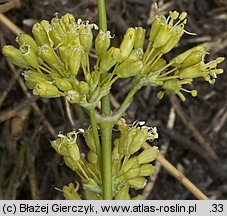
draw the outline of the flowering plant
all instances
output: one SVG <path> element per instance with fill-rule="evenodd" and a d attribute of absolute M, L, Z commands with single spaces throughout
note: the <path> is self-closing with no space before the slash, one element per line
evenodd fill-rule
<path fill-rule="evenodd" d="M 144 51 L 145 31 L 142 27 L 128 28 L 121 43 L 118 48 L 111 46 L 111 35 L 100 21 L 100 30 L 97 25 L 80 19 L 76 20 L 73 15 L 68 13 L 59 18 L 57 14 L 49 23 L 47 19 L 35 24 L 32 29 L 33 37 L 23 33 L 19 35 L 16 40 L 19 45 L 19 49 L 9 45 L 3 47 L 3 54 L 9 58 L 13 63 L 23 69 L 23 75 L 28 88 L 33 90 L 33 94 L 46 98 L 65 97 L 70 104 L 78 104 L 85 109 L 89 116 L 92 128 L 81 129 L 77 132 L 73 131 L 66 134 L 59 133 L 58 138 L 51 142 L 52 147 L 62 156 L 66 165 L 78 174 L 82 181 L 84 192 L 82 196 L 78 194 L 79 183 L 64 186 L 62 190 L 66 199 L 140 199 L 140 195 L 131 198 L 130 189 L 143 189 L 146 184 L 146 176 L 150 176 L 154 171 L 154 166 L 150 163 L 158 157 L 158 149 L 152 146 L 142 149 L 144 143 L 158 138 L 157 130 L 144 125 L 144 122 L 137 122 L 131 125 L 126 123 L 122 116 L 130 105 L 136 92 L 144 86 L 160 87 L 162 90 L 158 92 L 157 96 L 160 100 L 167 94 L 176 94 L 182 101 L 186 100 L 183 92 L 188 92 L 193 96 L 197 96 L 197 91 L 185 89 L 184 85 L 190 85 L 197 78 L 201 77 L 212 85 L 219 74 L 223 73 L 223 69 L 217 69 L 218 64 L 225 60 L 222 56 L 205 64 L 205 57 L 207 53 L 203 46 L 197 46 L 184 52 L 167 62 L 163 56 L 172 50 L 178 43 L 185 32 L 184 27 L 187 20 L 187 13 L 169 12 L 169 17 L 161 16 L 156 16 L 151 27 L 148 46 Z M 114 83 L 118 80 L 128 78 L 133 78 L 133 85 L 118 110 L 111 112 L 108 96 Z M 78 146 L 77 141 L 79 135 L 83 136 L 89 150 L 87 154 L 82 153 Z M 96 61 L 95 66 L 91 68 L 89 54 L 94 42 Z M 119 136 L 112 142 L 112 128 L 117 125 Z M 96 113 L 96 108 L 101 100 L 101 113 Z M 95 40 L 93 34 L 93 30 L 99 31 Z"/>

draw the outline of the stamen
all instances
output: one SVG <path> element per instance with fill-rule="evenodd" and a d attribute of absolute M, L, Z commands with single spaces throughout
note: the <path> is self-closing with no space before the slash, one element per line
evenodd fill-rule
<path fill-rule="evenodd" d="M 182 12 L 179 17 L 180 20 L 184 20 L 187 16 L 187 13 L 186 12 Z"/>
<path fill-rule="evenodd" d="M 176 20 L 179 16 L 179 13 L 176 11 L 172 12 L 171 10 L 169 13 L 169 17 L 173 18 L 172 19 L 172 20 Z"/>
<path fill-rule="evenodd" d="M 185 101 L 186 99 L 184 95 L 180 92 L 175 93 L 179 96 L 182 101 Z"/>
<path fill-rule="evenodd" d="M 186 34 L 196 36 L 198 34 L 189 32 L 188 31 L 184 29 L 184 31 Z"/>

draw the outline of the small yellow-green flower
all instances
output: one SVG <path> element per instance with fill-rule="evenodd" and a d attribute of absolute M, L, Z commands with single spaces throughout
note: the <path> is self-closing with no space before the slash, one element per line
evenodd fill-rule
<path fill-rule="evenodd" d="M 134 46 L 136 38 L 136 30 L 133 28 L 128 28 L 128 29 L 120 45 L 120 56 L 118 61 L 121 62 L 127 59 L 127 58 L 131 52 Z"/>
<path fill-rule="evenodd" d="M 165 16 L 157 16 L 154 21 L 151 29 L 149 41 L 153 44 L 151 45 L 155 48 L 159 48 L 162 53 L 164 54 L 168 52 L 177 45 L 184 32 L 184 26 L 186 23 L 186 18 L 187 14 L 184 12 L 179 15 L 179 13 L 175 11 L 173 12 L 170 11 L 167 19 Z"/>
<path fill-rule="evenodd" d="M 110 45 L 110 39 L 112 38 L 110 34 L 110 31 L 105 32 L 101 30 L 100 30 L 95 40 L 95 44 L 96 54 L 99 59 L 102 59 L 106 53 Z"/>
<path fill-rule="evenodd" d="M 48 82 L 39 82 L 41 83 L 37 83 L 33 91 L 33 94 L 36 95 L 40 95 L 41 97 L 48 98 L 53 98 L 60 97 L 61 95 L 61 94 L 57 87 Z"/>
<path fill-rule="evenodd" d="M 77 181 L 76 186 L 72 183 L 69 183 L 69 185 L 65 185 L 62 190 L 64 198 L 67 200 L 79 200 L 81 199 L 79 194 L 78 192 L 79 188 L 79 184 Z"/>
<path fill-rule="evenodd" d="M 3 54 L 10 59 L 11 62 L 12 60 L 12 63 L 24 69 L 25 68 L 29 68 L 29 63 L 26 61 L 24 59 L 20 50 L 11 45 L 7 45 L 3 47 Z"/>

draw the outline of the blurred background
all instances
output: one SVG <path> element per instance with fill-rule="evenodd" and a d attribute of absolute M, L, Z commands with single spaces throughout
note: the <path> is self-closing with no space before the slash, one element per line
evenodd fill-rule
<path fill-rule="evenodd" d="M 77 178 L 73 172 L 63 164 L 63 160 L 54 152 L 49 141 L 54 139 L 59 131 L 67 132 L 90 126 L 86 114 L 81 108 L 75 105 L 69 107 L 62 98 L 48 100 L 33 96 L 24 84 L 20 69 L 11 64 L 0 51 L 0 199 L 63 199 L 62 193 L 56 190 L 71 182 L 75 182 Z M 158 90 L 148 87 L 144 88 L 138 92 L 130 108 L 124 116 L 129 123 L 139 120 L 146 120 L 146 125 L 158 127 L 159 139 L 153 144 L 158 146 L 163 155 L 211 199 L 227 199 L 227 193 L 227 88 L 227 64 L 225 60 L 220 66 L 226 71 L 219 76 L 214 85 L 197 79 L 190 88 L 198 90 L 198 96 L 194 99 L 188 93 L 186 102 L 182 102 L 174 96 L 166 96 L 160 102 L 156 97 Z M 185 29 L 189 32 L 198 34 L 196 36 L 185 34 L 178 46 L 165 57 L 168 60 L 180 53 L 196 45 L 204 45 L 209 53 L 205 59 L 209 61 L 220 56 L 227 57 L 227 0 L 162 0 L 158 1 L 148 0 L 106 0 L 108 20 L 108 28 L 115 37 L 112 42 L 114 46 L 119 46 L 121 40 L 128 27 L 141 26 L 147 30 L 147 37 L 154 17 L 158 14 L 168 15 L 169 10 L 186 11 L 188 14 L 188 21 Z M 7 44 L 16 45 L 15 38 L 16 36 L 6 24 L 3 14 L 25 32 L 30 34 L 33 24 L 43 19 L 50 20 L 57 11 L 60 16 L 68 12 L 73 14 L 76 19 L 81 18 L 98 24 L 96 0 L 42 0 L 17 0 L 5 1 L 0 0 L 0 43 L 0 48 Z M 148 179 L 148 185 L 142 193 L 144 199 L 196 199 L 193 195 L 163 168 L 157 162 L 155 175 Z M 131 85 L 132 79 L 126 79 L 117 82 L 113 87 L 111 100 L 113 109 L 123 100 Z M 79 142 L 83 150 L 83 142 L 82 138 Z M 156 1 L 158 8 L 154 5 Z"/>

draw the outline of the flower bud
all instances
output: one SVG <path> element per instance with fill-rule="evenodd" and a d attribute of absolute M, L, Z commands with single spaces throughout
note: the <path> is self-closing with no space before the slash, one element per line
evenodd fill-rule
<path fill-rule="evenodd" d="M 55 17 L 53 20 L 52 18 L 51 27 L 52 27 L 49 32 L 50 39 L 51 39 L 56 46 L 60 46 L 59 45 L 64 43 L 64 39 L 63 41 L 65 35 L 59 23 L 56 19 Z"/>
<path fill-rule="evenodd" d="M 68 157 L 64 156 L 63 158 L 65 163 L 71 170 L 76 171 L 77 171 L 78 168 L 77 167 L 78 163 L 75 163 L 74 160 L 73 161 L 71 157 Z"/>
<path fill-rule="evenodd" d="M 180 69 L 178 75 L 180 79 L 192 79 L 200 77 L 204 76 L 203 75 L 202 71 L 203 72 L 201 65 L 198 64 L 190 67 Z"/>
<path fill-rule="evenodd" d="M 67 135 L 59 134 L 58 136 L 59 138 L 51 143 L 52 147 L 60 154 L 71 159 L 74 164 L 75 162 L 75 164 L 79 161 L 80 157 L 80 152 L 78 146 L 76 142 L 77 137 L 77 133 L 75 131 L 71 131 L 73 132 L 69 132 Z M 70 160 L 69 162 L 71 163 Z"/>
<path fill-rule="evenodd" d="M 41 23 L 43 23 L 43 25 L 45 20 L 44 20 L 40 23 L 37 23 L 33 26 L 32 31 L 32 32 L 34 36 L 35 40 L 39 46 L 46 44 L 51 45 L 49 46 L 53 45 L 50 43 L 50 38 L 48 37 L 48 33 L 46 31 L 44 27 Z M 46 21 L 46 22 L 50 23 L 47 21 Z M 51 26 L 50 27 L 51 29 Z"/>
<path fill-rule="evenodd" d="M 60 59 L 57 55 L 52 47 L 47 44 L 44 44 L 44 45 L 40 47 L 39 52 L 40 57 L 51 67 L 55 70 L 61 73 L 61 72 L 63 65 L 63 64 Z"/>
<path fill-rule="evenodd" d="M 180 67 L 183 68 L 187 68 L 197 64 L 200 62 L 203 62 L 204 58 L 206 54 L 207 53 L 203 50 L 198 50 L 191 52 L 187 57 L 181 64 Z"/>
<path fill-rule="evenodd" d="M 131 198 L 129 194 L 129 187 L 127 186 L 125 186 L 121 188 L 115 195 L 114 199 L 117 200 L 130 200 Z"/>
<path fill-rule="evenodd" d="M 90 50 L 92 46 L 93 36 L 93 34 L 90 26 L 88 25 L 87 27 L 86 25 L 82 27 L 79 30 L 79 37 L 81 46 L 83 47 L 85 52 L 88 53 L 89 53 Z"/>
<path fill-rule="evenodd" d="M 128 29 L 125 35 L 124 36 L 124 37 L 120 46 L 120 57 L 118 61 L 120 62 L 124 61 L 128 57 L 132 50 L 135 42 L 136 36 L 136 30 L 133 28 L 128 28 Z"/>
<path fill-rule="evenodd" d="M 33 89 L 33 94 L 36 95 L 40 95 L 42 97 L 47 98 L 51 98 L 60 97 L 60 93 L 58 89 L 58 88 L 51 84 L 47 82 L 41 82 L 36 85 L 34 91 Z"/>
<path fill-rule="evenodd" d="M 154 41 L 157 36 L 159 32 L 161 27 L 165 21 L 167 19 L 163 16 L 156 16 L 155 19 L 152 24 L 150 33 L 149 40 L 150 42 L 154 42 Z"/>
<path fill-rule="evenodd" d="M 17 42 L 20 46 L 27 45 L 33 50 L 34 50 L 35 53 L 38 53 L 38 47 L 34 39 L 29 35 L 24 33 L 20 33 L 17 37 L 16 40 Z"/>
<path fill-rule="evenodd" d="M 124 174 L 124 178 L 128 180 L 130 179 L 137 178 L 135 177 L 139 176 L 140 172 L 140 168 L 132 168 L 134 169 L 130 169 L 125 173 Z"/>
<path fill-rule="evenodd" d="M 20 49 L 22 56 L 27 63 L 32 67 L 37 69 L 39 67 L 38 56 L 36 56 L 35 51 L 29 46 L 31 45 L 23 44 L 25 45 L 21 45 L 20 48 Z"/>
<path fill-rule="evenodd" d="M 171 65 L 175 67 L 179 67 L 184 60 L 192 53 L 195 51 L 199 51 L 204 52 L 204 49 L 206 49 L 202 46 L 198 46 L 194 47 L 180 54 L 174 58 L 170 61 Z"/>
<path fill-rule="evenodd" d="M 148 138 L 148 128 L 146 127 L 147 128 L 143 128 L 139 129 L 133 138 L 130 144 L 129 149 L 129 154 L 133 154 L 139 150 L 141 148 Z"/>
<path fill-rule="evenodd" d="M 75 48 L 71 45 L 70 44 L 66 45 L 62 45 L 58 48 L 59 50 L 60 58 L 63 63 L 65 68 L 67 69 L 67 73 L 70 73 L 68 72 L 69 66 L 69 59 L 70 59 Z"/>
<path fill-rule="evenodd" d="M 137 27 L 135 28 L 136 32 L 136 36 L 134 46 L 135 49 L 143 49 L 144 42 L 145 40 L 145 34 L 146 30 L 141 27 Z"/>
<path fill-rule="evenodd" d="M 3 47 L 3 54 L 8 58 L 9 58 L 10 61 L 12 61 L 12 63 L 22 68 L 28 68 L 29 66 L 29 65 L 24 59 L 22 56 L 21 51 L 13 46 L 12 45 L 8 45 Z"/>
<path fill-rule="evenodd" d="M 59 138 L 53 141 L 51 141 L 51 145 L 57 153 L 63 156 L 67 156 L 66 157 L 68 156 L 68 152 L 64 144 L 64 140 Z"/>
<path fill-rule="evenodd" d="M 163 86 L 162 84 L 162 88 L 163 88 L 169 93 L 175 94 L 176 92 L 180 91 L 181 87 L 181 82 L 179 80 L 175 79 L 172 79 L 164 81 Z"/>
<path fill-rule="evenodd" d="M 142 60 L 143 55 L 143 51 L 140 47 L 139 49 L 133 49 L 127 59 L 128 60 Z"/>
<path fill-rule="evenodd" d="M 110 45 L 110 37 L 111 39 L 110 31 L 105 32 L 101 30 L 100 30 L 95 40 L 95 44 L 96 54 L 99 59 L 102 59 L 106 53 Z"/>
<path fill-rule="evenodd" d="M 87 154 L 87 158 L 90 163 L 96 165 L 98 162 L 98 157 L 96 153 L 92 151 L 89 151 Z"/>
<path fill-rule="evenodd" d="M 73 15 L 69 13 L 67 13 L 61 17 L 59 21 L 62 28 L 65 32 L 67 32 L 74 31 L 75 29 L 75 19 Z"/>
<path fill-rule="evenodd" d="M 78 92 L 74 90 L 69 90 L 71 91 L 67 91 L 66 96 L 67 101 L 72 104 L 77 103 L 81 102 L 80 101 L 80 96 Z"/>
<path fill-rule="evenodd" d="M 149 163 L 155 160 L 158 156 L 159 152 L 157 148 L 158 147 L 150 147 L 144 150 L 137 156 L 139 164 L 142 164 Z"/>
<path fill-rule="evenodd" d="M 28 71 L 23 72 L 23 75 L 26 81 L 26 84 L 29 89 L 34 89 L 37 83 L 49 81 L 51 81 L 51 79 L 46 75 L 40 72 L 31 70 L 26 70 Z"/>
<path fill-rule="evenodd" d="M 124 173 L 133 168 L 135 168 L 139 167 L 138 161 L 137 157 L 133 157 L 128 160 L 126 162 L 123 166 L 122 168 L 122 172 Z"/>
<path fill-rule="evenodd" d="M 62 91 L 68 91 L 73 89 L 71 82 L 67 79 L 58 79 L 54 81 L 54 83 L 58 89 L 60 89 Z"/>
<path fill-rule="evenodd" d="M 177 45 L 181 38 L 184 33 L 184 29 L 180 26 L 179 26 L 174 30 L 176 31 L 171 32 L 171 36 L 167 42 L 160 48 L 160 51 L 163 53 L 161 54 L 165 54 L 167 53 L 171 50 Z"/>
<path fill-rule="evenodd" d="M 127 155 L 131 154 L 129 152 L 129 148 L 133 139 L 133 138 L 136 134 L 138 131 L 138 129 L 134 127 L 131 128 L 127 131 L 124 133 L 122 133 L 119 139 L 119 145 L 118 150 L 119 148 L 119 153 L 122 155 Z"/>
<path fill-rule="evenodd" d="M 139 75 L 137 74 L 141 73 L 143 66 L 143 62 L 140 60 L 127 60 L 125 61 L 118 66 L 115 72 L 120 78 L 127 78 L 129 77 Z"/>
<path fill-rule="evenodd" d="M 205 64 L 204 62 L 201 62 L 193 66 L 188 68 L 184 68 L 184 69 L 179 71 L 179 76 L 180 78 L 185 77 L 202 77 L 211 84 L 213 84 L 214 83 L 216 78 L 217 78 L 217 75 L 223 73 L 223 71 L 222 69 L 218 69 L 216 68 L 218 64 L 222 62 L 224 59 L 223 57 L 219 57 L 219 58 Z M 190 72 L 191 69 L 191 74 Z"/>
<path fill-rule="evenodd" d="M 52 28 L 52 25 L 49 23 L 50 22 L 46 20 L 42 20 L 40 23 L 43 27 L 44 28 L 49 40 L 50 46 L 53 46 L 54 44 L 52 40 L 50 38 L 49 33 Z"/>
<path fill-rule="evenodd" d="M 172 36 L 171 31 L 171 27 L 167 25 L 162 25 L 160 29 L 154 40 L 153 47 L 158 48 L 166 44 L 167 42 L 171 37 Z"/>
<path fill-rule="evenodd" d="M 120 49 L 113 47 L 111 47 L 107 52 L 105 56 L 101 59 L 100 66 L 100 71 L 101 73 L 109 71 L 118 61 L 120 57 L 121 53 Z"/>
<path fill-rule="evenodd" d="M 80 152 L 77 144 L 75 140 L 73 143 L 66 143 L 66 148 L 68 152 L 69 156 L 73 161 L 75 163 L 77 163 L 79 161 L 80 157 Z"/>
<path fill-rule="evenodd" d="M 85 139 L 86 144 L 89 148 L 90 150 L 96 153 L 96 147 L 94 139 L 92 130 L 85 130 L 83 134 L 83 135 Z"/>
<path fill-rule="evenodd" d="M 155 170 L 153 165 L 149 164 L 143 164 L 139 167 L 140 171 L 139 176 L 148 176 L 152 175 L 152 174 L 154 171 Z"/>
<path fill-rule="evenodd" d="M 73 76 L 76 76 L 79 70 L 81 61 L 82 50 L 81 47 L 76 48 L 74 49 L 72 54 L 69 58 L 68 62 L 70 71 Z"/>
<path fill-rule="evenodd" d="M 89 84 L 88 83 L 84 81 L 80 81 L 78 85 L 78 92 L 83 95 L 85 95 L 89 93 L 90 87 L 89 89 Z"/>
<path fill-rule="evenodd" d="M 146 185 L 147 180 L 143 177 L 136 177 L 136 178 L 128 180 L 128 182 L 132 188 L 133 188 L 137 190 L 139 189 L 143 189 Z"/>
<path fill-rule="evenodd" d="M 69 185 L 68 186 L 64 186 L 63 189 L 63 195 L 66 200 L 81 200 L 80 196 L 77 191 L 78 191 L 79 187 L 79 186 L 78 182 L 75 188 L 75 185 L 73 183 L 69 183 Z"/>
<path fill-rule="evenodd" d="M 154 22 L 152 25 L 152 27 L 150 35 L 150 42 L 153 42 L 152 46 L 154 47 L 152 48 L 159 48 L 159 51 L 163 54 L 167 53 L 168 52 L 177 45 L 184 32 L 184 24 L 185 24 L 187 20 L 186 19 L 187 13 L 182 13 L 181 12 L 180 17 L 178 12 L 174 11 L 175 12 L 170 12 L 168 17 L 167 20 L 164 16 L 156 17 Z M 180 19 L 174 23 L 177 18 Z"/>

